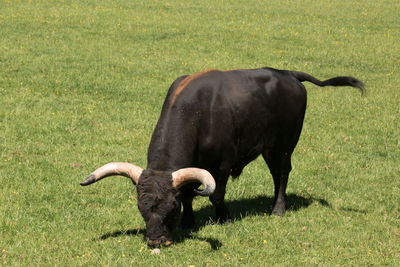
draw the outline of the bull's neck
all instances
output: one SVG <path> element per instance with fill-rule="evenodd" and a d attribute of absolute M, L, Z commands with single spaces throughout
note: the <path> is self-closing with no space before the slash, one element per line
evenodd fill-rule
<path fill-rule="evenodd" d="M 195 163 L 196 139 L 197 130 L 192 122 L 195 118 L 186 112 L 172 109 L 162 113 L 154 131 L 152 136 L 148 151 L 148 169 L 164 171 L 173 171 L 182 168 L 189 167 L 193 167 Z"/>

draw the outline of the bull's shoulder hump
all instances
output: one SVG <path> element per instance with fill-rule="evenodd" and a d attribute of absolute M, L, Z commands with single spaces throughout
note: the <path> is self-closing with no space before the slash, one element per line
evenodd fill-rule
<path fill-rule="evenodd" d="M 187 88 L 189 84 L 190 84 L 194 81 L 200 78 L 200 77 L 204 77 L 211 73 L 220 73 L 221 71 L 213 69 L 209 70 L 207 70 L 190 75 L 186 76 L 180 80 L 176 88 L 172 93 L 170 104 L 170 107 L 174 104 L 177 98 L 185 88 Z"/>

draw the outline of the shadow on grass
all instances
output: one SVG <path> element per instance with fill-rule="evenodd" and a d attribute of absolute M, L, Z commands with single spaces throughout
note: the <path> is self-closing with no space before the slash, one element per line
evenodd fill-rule
<path fill-rule="evenodd" d="M 127 236 L 132 235 L 141 235 L 145 236 L 146 232 L 146 230 L 144 229 L 138 228 L 140 229 L 131 229 L 124 231 L 125 230 L 121 230 L 109 233 L 103 235 L 98 239 L 103 240 L 110 238 L 113 238 L 125 235 Z"/>
<path fill-rule="evenodd" d="M 263 196 L 258 196 L 253 198 L 247 199 L 234 200 L 226 201 L 226 204 L 230 212 L 233 222 L 237 221 L 249 216 L 264 215 L 264 213 L 270 213 L 272 209 L 273 197 Z M 175 231 L 173 236 L 175 244 L 184 242 L 187 239 L 196 239 L 201 241 L 205 241 L 210 244 L 211 249 L 217 250 L 223 245 L 219 240 L 212 238 L 204 238 L 196 236 L 195 233 L 204 226 L 215 223 L 212 218 L 215 216 L 215 209 L 211 204 L 195 212 L 195 217 L 197 221 L 195 228 L 190 230 L 184 230 L 178 229 Z M 325 199 L 307 198 L 293 194 L 288 194 L 286 200 L 287 211 L 297 211 L 303 208 L 306 208 L 313 203 L 317 203 L 323 206 L 331 207 L 330 205 Z M 102 235 L 99 239 L 104 240 L 109 238 L 113 238 L 124 235 L 141 235 L 146 243 L 146 230 L 140 228 L 138 229 L 120 230 Z"/>
<path fill-rule="evenodd" d="M 354 208 L 349 208 L 343 207 L 345 208 L 340 208 L 339 210 L 347 212 L 350 212 L 363 214 L 367 214 L 367 210 L 358 209 Z"/>

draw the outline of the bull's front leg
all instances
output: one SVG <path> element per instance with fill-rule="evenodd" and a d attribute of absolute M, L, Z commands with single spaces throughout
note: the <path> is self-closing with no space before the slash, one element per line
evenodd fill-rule
<path fill-rule="evenodd" d="M 225 172 L 225 175 L 221 177 L 221 175 L 217 178 L 216 187 L 215 191 L 214 192 L 209 198 L 213 205 L 215 206 L 216 210 L 216 221 L 219 223 L 231 222 L 231 218 L 227 207 L 224 201 L 225 191 L 226 193 L 226 187 L 227 181 L 229 177 L 229 171 L 227 175 Z"/>
<path fill-rule="evenodd" d="M 193 200 L 194 196 L 193 194 L 183 194 L 182 198 L 183 214 L 182 212 L 181 223 L 181 228 L 184 229 L 193 229 L 195 226 L 195 220 L 192 205 Z"/>

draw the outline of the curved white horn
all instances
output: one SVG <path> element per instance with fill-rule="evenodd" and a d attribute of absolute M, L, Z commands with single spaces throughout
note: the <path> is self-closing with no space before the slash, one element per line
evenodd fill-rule
<path fill-rule="evenodd" d="M 109 176 L 118 175 L 124 176 L 130 178 L 137 184 L 140 176 L 143 170 L 143 169 L 133 164 L 124 162 L 111 162 L 97 169 L 88 176 L 84 181 L 80 183 L 83 186 L 89 185 L 102 179 Z"/>
<path fill-rule="evenodd" d="M 182 186 L 191 182 L 200 182 L 204 186 L 204 190 L 200 191 L 195 189 L 196 194 L 203 196 L 207 196 L 211 195 L 214 191 L 216 186 L 215 181 L 213 177 L 207 170 L 198 168 L 184 168 L 176 171 L 172 173 L 173 183 L 173 187 L 179 188 Z"/>

